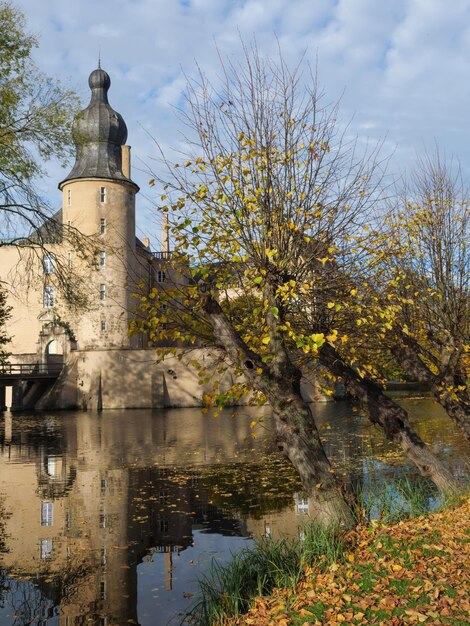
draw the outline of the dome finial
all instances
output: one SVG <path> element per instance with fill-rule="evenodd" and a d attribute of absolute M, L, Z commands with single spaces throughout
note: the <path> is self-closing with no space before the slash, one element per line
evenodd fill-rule
<path fill-rule="evenodd" d="M 98 69 L 101 69 L 101 46 L 99 46 L 98 64 Z"/>

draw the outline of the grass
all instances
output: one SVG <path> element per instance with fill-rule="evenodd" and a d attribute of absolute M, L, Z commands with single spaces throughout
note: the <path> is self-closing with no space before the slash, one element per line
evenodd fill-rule
<path fill-rule="evenodd" d="M 414 518 L 426 519 L 423 515 L 437 508 L 439 503 L 435 489 L 425 481 L 415 483 L 406 478 L 383 484 L 380 488 L 371 492 L 357 494 L 359 522 L 366 541 L 370 534 L 374 534 L 373 552 L 376 558 L 359 560 L 357 546 L 357 530 L 347 536 L 332 529 L 326 529 L 312 522 L 303 526 L 297 540 L 263 538 L 250 549 L 245 549 L 235 555 L 227 565 L 221 565 L 214 560 L 208 574 L 199 579 L 200 594 L 183 623 L 198 626 L 235 623 L 238 617 L 249 611 L 256 599 L 259 608 L 260 599 L 282 590 L 281 612 L 289 612 L 289 602 L 293 607 L 298 598 L 297 593 L 307 573 L 314 571 L 319 575 L 329 573 L 343 567 L 353 567 L 360 580 L 361 593 L 374 595 L 386 579 L 389 590 L 400 596 L 409 592 L 412 583 L 407 579 L 390 576 L 389 561 L 394 560 L 401 565 L 396 571 L 413 570 L 416 552 L 424 560 L 449 557 L 441 547 L 441 536 L 438 528 L 430 529 L 424 526 L 425 534 L 412 535 L 405 550 L 401 536 L 388 531 L 395 523 Z M 324 598 L 320 597 L 308 609 L 312 617 L 320 621 L 330 610 Z M 375 606 L 367 610 L 354 609 L 359 616 L 362 612 L 369 619 L 384 619 L 382 607 Z M 428 602 L 429 598 L 424 593 L 416 601 L 416 606 Z M 351 553 L 351 542 L 356 542 L 355 554 Z M 303 624 L 302 618 L 288 623 Z M 394 612 L 402 614 L 397 606 Z M 378 558 L 384 561 L 379 565 Z M 413 611 L 413 605 L 408 608 Z"/>
<path fill-rule="evenodd" d="M 222 622 L 228 616 L 237 616 L 247 611 L 255 597 L 271 593 L 274 588 L 282 587 L 294 590 L 307 566 L 313 565 L 326 570 L 332 563 L 341 559 L 344 551 L 342 537 L 338 533 L 311 522 L 303 527 L 300 534 L 303 539 L 291 540 L 284 538 L 277 540 L 267 537 L 257 541 L 253 549 L 244 549 L 233 557 L 229 564 L 223 566 L 213 560 L 209 573 L 199 579 L 200 597 L 187 616 L 184 623 L 205 626 Z"/>

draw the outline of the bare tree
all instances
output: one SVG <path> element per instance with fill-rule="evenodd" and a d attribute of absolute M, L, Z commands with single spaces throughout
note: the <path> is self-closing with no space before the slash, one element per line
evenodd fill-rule
<path fill-rule="evenodd" d="M 160 154 L 169 172 L 150 181 L 163 186 L 163 211 L 168 214 L 177 252 L 167 267 L 170 284 L 142 298 L 136 329 L 146 330 L 152 342 L 217 345 L 223 358 L 216 371 L 216 385 L 224 367 L 243 374 L 249 387 L 269 401 L 275 415 L 277 444 L 297 470 L 322 522 L 351 525 L 354 520 L 326 457 L 308 404 L 302 398 L 300 388 L 302 373 L 296 362 L 299 352 L 312 362 L 318 358 L 324 345 L 334 346 L 342 337 L 334 328 L 330 333 L 297 323 L 300 308 L 329 310 L 330 302 L 324 300 L 326 292 L 342 293 L 354 279 L 352 271 L 357 261 L 353 239 L 361 236 L 379 194 L 382 164 L 378 159 L 378 147 L 360 150 L 356 139 L 348 139 L 348 128 L 341 129 L 336 107 L 323 106 L 315 75 L 302 76 L 300 65 L 291 72 L 281 56 L 275 61 L 261 58 L 255 48 L 245 51 L 245 61 L 240 67 L 222 61 L 223 85 L 217 90 L 200 71 L 197 79 L 188 82 L 188 106 L 183 115 L 188 133 L 183 163 L 172 163 Z M 424 449 L 427 462 L 432 455 L 401 415 L 389 410 L 378 422 L 383 426 L 393 420 L 393 427 L 384 430 L 408 452 Z M 454 487 L 453 478 L 433 456 L 431 475 L 442 490 Z M 250 310 L 233 310 L 232 301 L 242 294 L 256 305 Z M 429 473 L 422 456 L 419 468 Z M 208 374 L 200 364 L 202 379 Z"/>

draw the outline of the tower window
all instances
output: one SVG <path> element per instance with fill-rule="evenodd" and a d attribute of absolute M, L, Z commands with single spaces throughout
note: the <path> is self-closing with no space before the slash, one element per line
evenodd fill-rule
<path fill-rule="evenodd" d="M 100 221 L 100 234 L 105 234 L 106 230 L 106 220 L 105 218 L 101 218 Z"/>
<path fill-rule="evenodd" d="M 158 270 L 157 273 L 157 281 L 158 283 L 162 283 L 165 282 L 165 277 L 166 279 L 165 272 L 162 270 Z"/>
<path fill-rule="evenodd" d="M 44 274 L 49 274 L 54 273 L 55 269 L 55 260 L 54 256 L 49 254 L 49 255 L 44 256 L 43 261 Z"/>
<path fill-rule="evenodd" d="M 101 331 L 104 332 L 107 330 L 107 325 L 105 320 L 102 320 L 101 323 Z"/>
<path fill-rule="evenodd" d="M 100 284 L 100 300 L 103 301 L 106 299 L 106 285 L 104 284 Z"/>
<path fill-rule="evenodd" d="M 71 191 L 69 188 L 67 191 L 67 205 L 70 206 L 71 206 L 72 202 L 71 203 L 72 196 Z"/>
<path fill-rule="evenodd" d="M 102 203 L 106 202 L 106 187 L 100 187 L 100 202 Z"/>
<path fill-rule="evenodd" d="M 54 287 L 49 285 L 48 285 L 44 287 L 43 298 L 43 304 L 44 308 L 50 308 L 54 307 L 55 294 L 54 293 Z"/>
<path fill-rule="evenodd" d="M 99 256 L 99 263 L 101 267 L 105 267 L 106 265 L 106 252 L 104 251 L 100 251 Z"/>

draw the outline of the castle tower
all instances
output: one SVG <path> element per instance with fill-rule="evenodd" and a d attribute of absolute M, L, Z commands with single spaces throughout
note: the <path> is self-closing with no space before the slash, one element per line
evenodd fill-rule
<path fill-rule="evenodd" d="M 91 99 L 88 107 L 76 116 L 73 128 L 73 136 L 76 147 L 76 161 L 70 173 L 59 185 L 62 195 L 62 217 L 64 226 L 68 226 L 86 236 L 94 251 L 93 269 L 85 270 L 89 302 L 87 311 L 77 318 L 75 330 L 79 349 L 121 347 L 130 346 L 127 330 L 131 307 L 131 295 L 139 278 L 140 268 L 136 255 L 135 230 L 135 196 L 139 189 L 130 177 L 130 147 L 125 145 L 127 137 L 127 127 L 121 115 L 112 109 L 108 101 L 108 92 L 111 83 L 109 75 L 99 67 L 91 73 L 88 81 L 91 91 Z M 90 267 L 90 259 L 83 260 L 77 250 L 68 251 L 69 265 L 79 273 Z"/>

